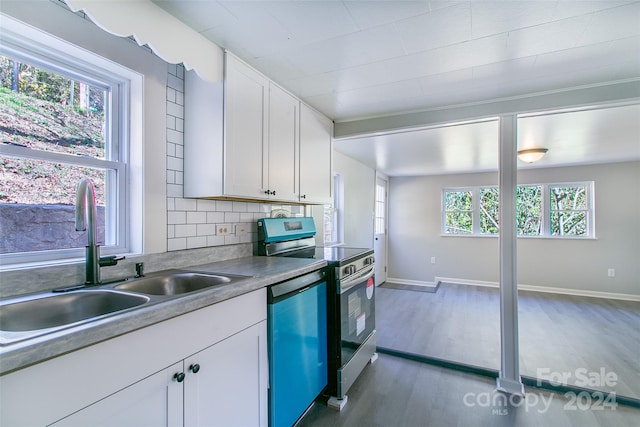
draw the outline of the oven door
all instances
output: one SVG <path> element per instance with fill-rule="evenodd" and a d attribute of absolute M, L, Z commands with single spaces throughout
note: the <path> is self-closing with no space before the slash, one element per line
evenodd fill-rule
<path fill-rule="evenodd" d="M 365 270 L 339 282 L 340 296 L 340 310 L 341 358 L 339 366 L 343 366 L 349 362 L 359 348 L 375 330 L 375 294 L 374 265 L 369 265 Z"/>

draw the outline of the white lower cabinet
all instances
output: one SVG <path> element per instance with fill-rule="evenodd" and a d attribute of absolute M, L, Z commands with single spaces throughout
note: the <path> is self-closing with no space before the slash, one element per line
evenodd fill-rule
<path fill-rule="evenodd" d="M 176 371 L 181 371 L 183 364 L 179 363 L 150 376 L 53 424 L 57 427 L 82 426 L 107 427 L 150 427 L 183 426 L 183 387 L 172 379 Z"/>
<path fill-rule="evenodd" d="M 261 407 L 262 399 L 250 398 L 260 396 L 262 388 L 266 386 L 264 374 L 268 368 L 263 357 L 266 351 L 266 321 L 257 324 L 197 353 L 112 395 L 53 424 L 57 427 L 88 426 L 113 427 L 214 426 L 228 427 L 235 426 L 266 426 L 266 422 L 261 420 L 262 415 L 266 415 L 266 408 Z"/>
<path fill-rule="evenodd" d="M 268 367 L 266 355 L 266 320 L 249 329 L 241 332 L 185 360 L 184 368 L 187 375 L 184 381 L 184 427 L 201 426 L 241 427 L 248 426 L 267 426 L 267 419 L 262 417 L 267 415 L 266 396 L 258 397 L 267 389 Z M 191 366 L 199 365 L 200 369 L 196 374 L 190 372 Z"/>
<path fill-rule="evenodd" d="M 264 288 L 158 323 L 5 375 L 0 376 L 0 426 L 102 426 L 106 427 L 213 426 L 247 426 L 266 427 L 268 423 L 267 405 L 268 369 L 266 334 L 266 293 Z"/>

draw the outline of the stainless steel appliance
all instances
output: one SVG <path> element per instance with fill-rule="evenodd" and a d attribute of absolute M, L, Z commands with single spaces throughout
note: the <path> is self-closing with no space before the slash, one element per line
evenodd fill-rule
<path fill-rule="evenodd" d="M 367 364 L 376 359 L 375 302 L 375 292 L 374 279 L 375 263 L 372 249 L 362 248 L 316 246 L 315 241 L 316 228 L 312 217 L 296 217 L 294 218 L 266 218 L 258 220 L 258 230 L 259 240 L 256 250 L 257 255 L 298 257 L 324 259 L 328 265 L 326 269 L 327 291 L 328 381 L 326 393 L 329 397 L 328 405 L 336 409 L 341 409 L 347 402 L 347 392 Z"/>

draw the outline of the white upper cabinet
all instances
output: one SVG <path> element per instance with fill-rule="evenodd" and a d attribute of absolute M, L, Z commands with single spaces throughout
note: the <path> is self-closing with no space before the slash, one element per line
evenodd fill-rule
<path fill-rule="evenodd" d="M 301 104 L 300 119 L 300 152 L 299 159 L 300 163 L 299 182 L 300 201 L 306 203 L 315 203 L 322 204 L 332 202 L 332 141 L 333 123 L 328 119 L 306 105 Z"/>
<path fill-rule="evenodd" d="M 225 195 L 255 198 L 263 197 L 268 189 L 268 163 L 264 161 L 268 145 L 267 136 L 268 122 L 264 119 L 267 115 L 269 92 L 269 81 L 263 76 L 230 55 L 226 55 L 226 83 L 224 95 L 224 114 L 225 126 L 224 163 L 223 168 L 225 174 L 223 180 Z M 212 102 L 203 99 L 201 103 Z M 191 92 L 186 97 L 193 96 Z"/>
<path fill-rule="evenodd" d="M 332 125 L 330 121 L 302 104 L 299 100 L 241 61 L 231 54 L 225 53 L 225 81 L 213 83 L 202 80 L 193 72 L 186 72 L 185 84 L 184 197 L 265 200 L 289 203 L 323 203 L 331 199 L 331 139 Z M 305 118 L 300 117 L 303 106 L 305 110 Z M 301 185 L 306 187 L 305 193 L 300 193 Z M 302 162 L 308 170 L 302 171 Z"/>
<path fill-rule="evenodd" d="M 294 202 L 298 201 L 298 190 L 297 173 L 299 166 L 298 152 L 299 148 L 299 121 L 300 101 L 271 82 L 269 95 L 268 144 L 267 156 L 268 160 L 268 184 L 269 198 L 274 199 Z"/>

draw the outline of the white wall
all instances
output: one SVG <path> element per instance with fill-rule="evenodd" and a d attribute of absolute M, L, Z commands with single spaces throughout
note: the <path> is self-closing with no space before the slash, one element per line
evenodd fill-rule
<path fill-rule="evenodd" d="M 334 173 L 339 173 L 342 177 L 344 185 L 344 246 L 373 248 L 373 231 L 374 223 L 373 216 L 374 212 L 375 170 L 349 157 L 334 151 L 333 164 Z"/>
<path fill-rule="evenodd" d="M 596 239 L 584 239 L 518 238 L 518 283 L 526 285 L 587 291 L 640 295 L 640 229 L 636 223 L 640 209 L 640 162 L 519 171 L 519 184 L 582 181 L 595 181 L 595 195 Z M 441 188 L 471 185 L 498 185 L 498 173 L 477 174 L 451 175 L 424 177 L 394 177 L 390 178 L 389 223 L 389 277 L 424 282 L 434 282 L 436 277 L 454 278 L 472 281 L 499 282 L 499 256 L 498 237 L 484 237 L 441 236 Z M 616 268 L 616 278 L 607 278 L 607 268 Z M 436 256 L 436 264 L 429 263 L 432 256 Z"/>

